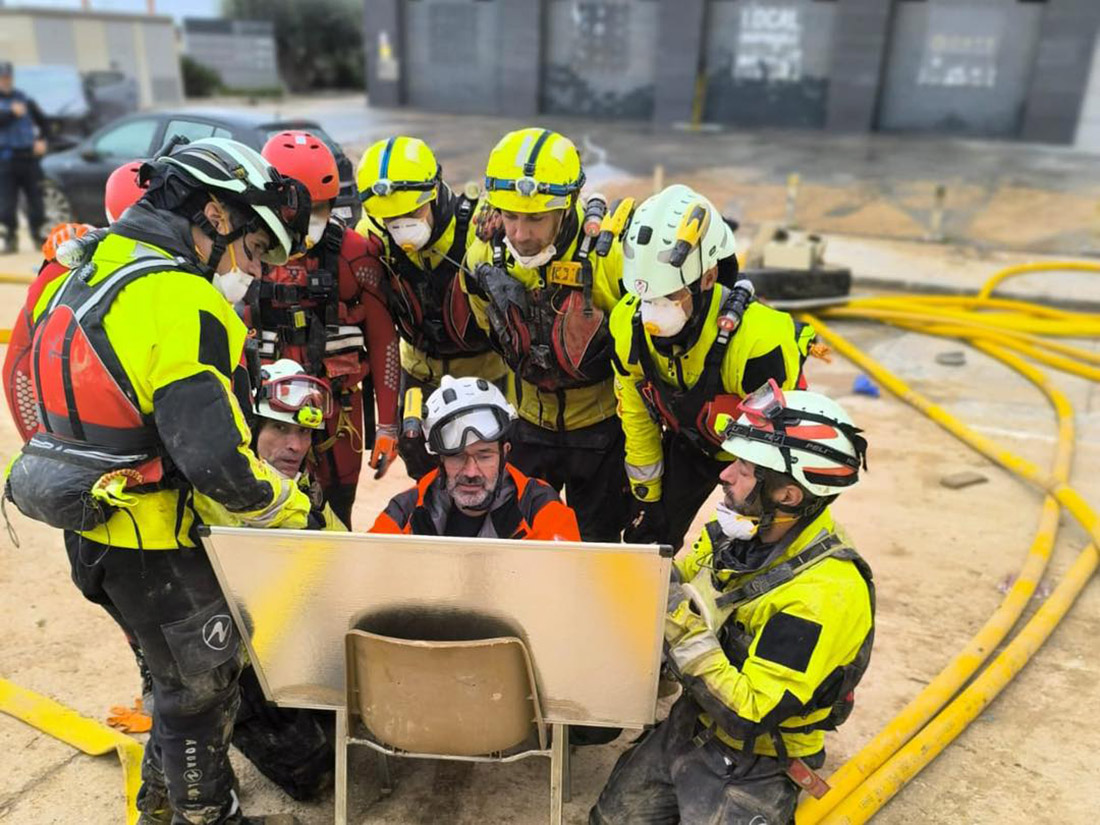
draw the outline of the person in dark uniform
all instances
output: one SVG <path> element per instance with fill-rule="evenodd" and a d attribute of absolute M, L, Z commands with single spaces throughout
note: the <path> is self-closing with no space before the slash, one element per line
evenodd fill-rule
<path fill-rule="evenodd" d="M 0 60 L 0 230 L 3 234 L 0 252 L 13 253 L 17 251 L 16 218 L 19 191 L 23 192 L 26 199 L 28 220 L 32 237 L 37 245 L 44 241 L 45 218 L 41 182 L 42 177 L 40 159 L 46 152 L 47 123 L 45 117 L 35 101 L 13 87 L 13 64 Z"/>

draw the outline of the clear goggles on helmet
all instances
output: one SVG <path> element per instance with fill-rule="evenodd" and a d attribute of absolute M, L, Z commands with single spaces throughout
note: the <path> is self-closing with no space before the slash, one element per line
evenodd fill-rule
<path fill-rule="evenodd" d="M 737 407 L 738 412 L 744 414 L 754 426 L 762 427 L 779 416 L 786 407 L 786 402 L 781 389 L 774 378 L 770 378 L 767 383 L 742 399 Z"/>
<path fill-rule="evenodd" d="M 468 407 L 458 411 L 436 423 L 429 433 L 428 445 L 434 453 L 445 456 L 456 455 L 462 452 L 469 444 L 477 441 L 496 442 L 505 438 L 511 425 L 511 419 L 507 412 L 499 407 L 491 405 L 484 405 L 475 407 Z"/>
<path fill-rule="evenodd" d="M 264 383 L 261 392 L 261 399 L 266 401 L 273 411 L 293 414 L 298 423 L 308 427 L 316 427 L 333 413 L 334 405 L 333 397 L 328 383 L 322 379 L 302 374 L 298 374 L 273 379 Z"/>
<path fill-rule="evenodd" d="M 580 190 L 585 182 L 583 173 L 576 181 L 568 184 L 554 184 L 537 181 L 533 176 L 526 176 L 515 179 L 506 179 L 487 176 L 485 180 L 485 187 L 487 191 L 514 191 L 525 197 L 532 197 L 537 194 L 547 194 L 555 196 L 568 196 Z"/>
<path fill-rule="evenodd" d="M 401 180 L 396 181 L 385 178 L 378 179 L 368 188 L 360 193 L 360 201 L 364 202 L 373 196 L 385 197 L 401 191 L 431 191 L 441 179 L 441 167 L 437 167 L 436 175 L 428 181 Z"/>

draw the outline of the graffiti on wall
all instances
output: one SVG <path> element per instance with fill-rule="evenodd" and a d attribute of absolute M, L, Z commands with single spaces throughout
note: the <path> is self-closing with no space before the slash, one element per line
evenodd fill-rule
<path fill-rule="evenodd" d="M 928 35 L 918 74 L 917 83 L 924 86 L 969 87 L 988 88 L 996 85 L 999 38 L 989 34 L 981 35 L 953 34 L 936 32 Z"/>
<path fill-rule="evenodd" d="M 740 9 L 740 23 L 735 60 L 733 64 L 733 76 L 735 80 L 749 80 L 799 82 L 803 76 L 802 21 L 797 7 L 753 5 Z"/>

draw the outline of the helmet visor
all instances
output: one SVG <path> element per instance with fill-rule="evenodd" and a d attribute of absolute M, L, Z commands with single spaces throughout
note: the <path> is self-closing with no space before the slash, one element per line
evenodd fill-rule
<path fill-rule="evenodd" d="M 787 405 L 781 389 L 774 378 L 770 378 L 766 384 L 742 399 L 737 408 L 739 412 L 745 415 L 754 427 L 764 427 L 770 421 L 778 416 Z"/>
<path fill-rule="evenodd" d="M 264 385 L 262 395 L 274 411 L 300 414 L 303 410 L 314 410 L 316 413 L 303 413 L 303 417 L 311 419 L 318 415 L 322 418 L 327 418 L 332 414 L 334 406 L 332 394 L 327 382 L 319 378 L 298 374 L 270 380 Z"/>
<path fill-rule="evenodd" d="M 434 453 L 441 455 L 454 455 L 465 449 L 468 444 L 477 441 L 498 441 L 505 437 L 510 424 L 510 419 L 506 412 L 497 407 L 487 405 L 476 407 L 468 407 L 441 421 L 433 427 L 429 435 L 429 445 Z"/>

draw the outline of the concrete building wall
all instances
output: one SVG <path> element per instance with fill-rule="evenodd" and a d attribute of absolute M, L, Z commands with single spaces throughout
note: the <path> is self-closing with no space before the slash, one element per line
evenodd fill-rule
<path fill-rule="evenodd" d="M 72 28 L 75 45 L 76 66 L 83 71 L 94 70 L 110 65 L 111 59 L 110 53 L 106 40 L 106 34 L 104 22 L 98 19 L 78 19 L 73 21 Z"/>
<path fill-rule="evenodd" d="M 1092 58 L 1079 120 L 1076 128 L 1074 144 L 1079 149 L 1091 152 L 1100 152 L 1100 35 L 1094 38 Z"/>
<path fill-rule="evenodd" d="M 269 89 L 281 86 L 277 65 L 273 22 L 266 21 L 185 18 L 184 23 L 184 52 L 191 58 L 217 72 L 225 86 L 232 89 Z"/>
<path fill-rule="evenodd" d="M 496 78 L 485 80 L 479 111 L 522 116 L 545 112 L 646 118 L 664 126 L 693 119 L 750 126 L 798 126 L 848 132 L 879 129 L 957 133 L 1059 143 L 1100 144 L 1100 70 L 1093 59 L 1100 22 L 1100 0 L 364 0 L 370 101 L 375 105 L 412 105 L 407 73 L 431 67 L 423 56 L 410 60 L 408 33 L 411 6 L 416 6 L 417 25 L 425 30 L 437 7 L 449 14 L 463 7 L 472 20 L 481 9 L 494 8 L 497 66 L 481 66 Z M 448 85 L 459 81 L 456 75 L 431 75 L 432 92 L 446 102 Z M 608 56 L 608 65 L 589 65 L 587 44 L 597 43 Z M 423 106 L 444 108 L 417 94 Z"/>
<path fill-rule="evenodd" d="M 121 71 L 134 79 L 140 91 L 140 105 L 179 103 L 183 98 L 174 25 L 170 17 L 43 9 L 0 9 L 0 59 L 10 60 L 17 65 L 61 64 L 74 66 L 82 71 L 107 70 Z"/>
<path fill-rule="evenodd" d="M 13 13 L 0 10 L 0 59 L 9 60 L 17 65 L 22 64 L 35 65 L 40 63 L 34 28 L 34 18 L 26 13 Z"/>
<path fill-rule="evenodd" d="M 879 0 L 839 0 L 834 28 L 829 95 L 827 105 L 826 129 L 838 132 L 863 132 L 872 128 L 875 116 L 878 91 L 881 82 L 891 16 L 890 5 Z"/>
<path fill-rule="evenodd" d="M 1100 23 L 1100 3 L 1095 0 L 1048 0 L 1044 7 L 1040 40 L 1020 134 L 1023 140 L 1058 143 L 1073 143 L 1085 95 L 1096 37 Z"/>

